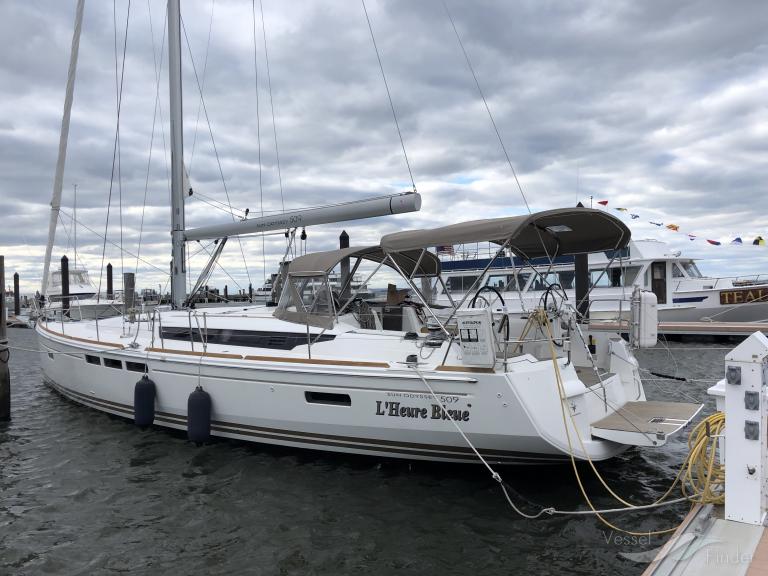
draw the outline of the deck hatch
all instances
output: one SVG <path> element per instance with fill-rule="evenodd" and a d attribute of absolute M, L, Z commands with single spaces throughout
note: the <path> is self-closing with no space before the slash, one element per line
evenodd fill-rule
<path fill-rule="evenodd" d="M 298 346 L 307 344 L 307 332 L 292 333 L 265 331 L 222 329 L 210 328 L 202 331 L 194 326 L 191 331 L 188 327 L 163 327 L 161 334 L 162 339 L 189 341 L 202 342 L 204 334 L 207 344 L 218 344 L 269 349 L 290 350 Z M 333 340 L 335 336 L 331 334 L 319 334 L 315 332 L 311 334 L 313 343 Z"/>

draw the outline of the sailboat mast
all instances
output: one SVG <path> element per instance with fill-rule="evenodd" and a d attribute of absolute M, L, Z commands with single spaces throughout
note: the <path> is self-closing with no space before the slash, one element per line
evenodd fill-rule
<path fill-rule="evenodd" d="M 75 24 L 72 41 L 63 116 L 62 120 L 58 155 L 51 204 L 48 239 L 44 262 L 44 267 L 41 290 L 41 295 L 47 295 L 51 256 L 60 210 L 62 193 L 63 179 L 66 157 L 70 119 L 78 57 L 84 7 L 84 0 L 78 0 L 76 11 Z"/>
<path fill-rule="evenodd" d="M 184 196 L 183 138 L 182 103 L 181 62 L 180 13 L 179 0 L 168 0 L 168 37 L 171 147 L 171 228 L 172 244 L 171 289 L 172 304 L 176 308 L 182 308 L 186 295 L 186 273 L 184 255 L 184 231 L 185 227 Z"/>

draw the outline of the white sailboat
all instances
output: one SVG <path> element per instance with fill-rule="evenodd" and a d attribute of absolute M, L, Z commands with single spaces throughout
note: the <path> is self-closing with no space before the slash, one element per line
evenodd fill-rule
<path fill-rule="evenodd" d="M 495 259 L 511 252 L 533 258 L 547 254 L 572 255 L 626 247 L 630 231 L 614 217 L 591 209 L 566 209 L 389 234 L 376 245 L 309 254 L 293 259 L 284 277 L 278 307 L 185 308 L 184 242 L 304 225 L 419 210 L 420 200 L 416 193 L 194 229 L 185 229 L 182 155 L 179 0 L 168 0 L 172 143 L 172 308 L 160 307 L 137 317 L 55 323 L 41 320 L 36 324 L 44 379 L 66 397 L 97 410 L 133 419 L 139 424 L 188 430 L 191 440 L 204 441 L 211 435 L 277 445 L 379 456 L 475 463 L 479 452 L 489 461 L 504 463 L 543 463 L 575 458 L 604 461 L 633 446 L 661 446 L 699 412 L 701 404 L 648 401 L 631 347 L 655 344 L 656 300 L 651 292 L 634 293 L 632 345 L 613 333 L 590 333 L 572 308 L 538 309 L 526 319 L 501 311 L 461 310 L 462 301 L 442 320 L 427 303 L 414 281 L 441 276 L 441 262 L 427 249 L 438 244 L 491 241 L 499 245 Z M 384 266 L 398 273 L 420 302 L 375 303 L 332 290 L 333 272 L 345 258 L 352 263 L 347 285 L 365 262 L 375 267 L 362 286 Z"/>

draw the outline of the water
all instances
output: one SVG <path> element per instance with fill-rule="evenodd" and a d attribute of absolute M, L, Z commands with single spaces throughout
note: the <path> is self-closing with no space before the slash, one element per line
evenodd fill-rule
<path fill-rule="evenodd" d="M 640 574 L 646 566 L 623 555 L 655 549 L 665 541 L 661 536 L 623 539 L 591 516 L 523 520 L 509 509 L 498 487 L 483 467 L 411 463 L 265 447 L 223 440 L 198 449 L 179 434 L 161 430 L 138 431 L 130 422 L 72 404 L 42 384 L 36 353 L 14 351 L 11 356 L 13 420 L 0 426 L 0 574 L 275 574 L 538 574 Z M 599 467 L 611 487 L 635 503 L 649 503 L 667 488 L 685 454 L 685 437 L 678 437 L 661 449 L 633 450 Z M 529 512 L 541 505 L 565 509 L 585 508 L 569 466 L 500 468 L 503 477 L 514 489 L 513 498 Z M 672 357 L 663 348 L 639 352 L 642 367 L 698 380 L 721 377 L 725 352 L 720 344 L 671 344 Z M 675 527 L 689 508 L 684 504 L 648 512 L 613 515 L 610 519 L 622 528 L 644 531 Z M 647 382 L 646 389 L 650 399 L 706 399 L 706 414 L 715 409 L 704 393 L 710 382 Z M 587 489 L 598 507 L 617 507 L 583 466 Z M 35 336 L 31 330 L 10 330 L 11 345 L 36 348 Z"/>

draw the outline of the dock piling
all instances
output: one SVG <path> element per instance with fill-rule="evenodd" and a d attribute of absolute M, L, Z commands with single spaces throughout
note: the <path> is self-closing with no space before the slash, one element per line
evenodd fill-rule
<path fill-rule="evenodd" d="M 20 299 L 19 274 L 15 272 L 13 277 L 14 293 L 14 314 L 17 318 L 21 312 Z"/>
<path fill-rule="evenodd" d="M 68 259 L 66 255 L 61 257 L 61 315 L 63 320 L 64 316 L 70 317 L 70 298 L 69 300 L 70 291 Z"/>
<path fill-rule="evenodd" d="M 349 288 L 346 288 L 350 273 L 350 260 L 348 257 L 342 259 L 340 265 L 341 281 L 340 286 L 345 289 L 345 293 L 341 294 L 342 298 L 346 298 L 349 292 Z M 350 244 L 350 238 L 348 233 L 343 229 L 339 237 L 339 248 L 342 249 L 349 248 Z"/>
<path fill-rule="evenodd" d="M 134 322 L 135 298 L 135 274 L 132 272 L 125 272 L 123 275 L 123 293 L 124 315 L 128 317 L 130 322 Z"/>
<path fill-rule="evenodd" d="M 6 421 L 10 419 L 10 399 L 11 395 L 10 388 L 10 375 L 8 361 L 9 363 L 10 352 L 8 344 L 6 325 L 6 317 L 7 315 L 5 293 L 4 256 L 0 256 L 0 285 L 3 293 L 0 299 L 0 421 Z"/>
<path fill-rule="evenodd" d="M 110 300 L 114 299 L 113 280 L 113 267 L 111 263 L 108 263 L 107 268 L 107 299 Z"/>

